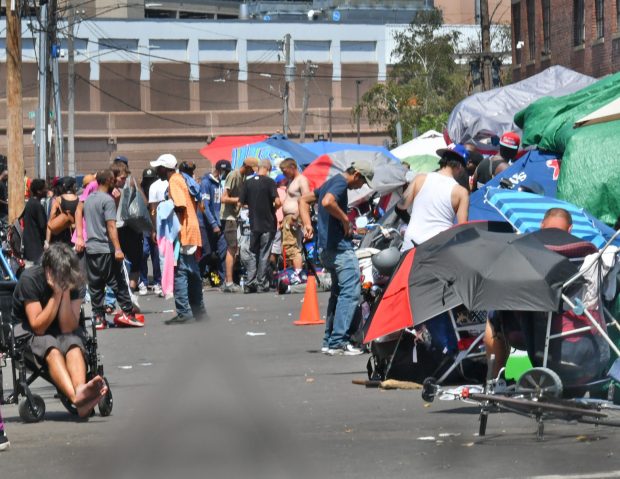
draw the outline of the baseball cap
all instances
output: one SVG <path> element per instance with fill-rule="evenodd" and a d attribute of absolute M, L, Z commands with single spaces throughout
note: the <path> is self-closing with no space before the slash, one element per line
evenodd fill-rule
<path fill-rule="evenodd" d="M 142 178 L 156 178 L 157 176 L 156 172 L 154 169 L 150 168 L 147 168 L 143 170 Z"/>
<path fill-rule="evenodd" d="M 120 161 L 128 165 L 128 158 L 126 156 L 120 155 L 115 157 L 115 161 Z"/>
<path fill-rule="evenodd" d="M 520 145 L 520 138 L 518 134 L 514 132 L 505 132 L 501 137 L 499 143 L 502 146 L 512 149 L 518 150 Z"/>
<path fill-rule="evenodd" d="M 160 166 L 169 169 L 176 169 L 177 164 L 177 160 L 175 156 L 171 154 L 166 153 L 161 155 L 154 161 L 150 162 L 151 167 L 156 168 Z"/>
<path fill-rule="evenodd" d="M 283 174 L 280 174 L 276 176 L 275 181 L 277 185 L 279 185 L 287 181 L 287 177 Z"/>
<path fill-rule="evenodd" d="M 436 154 L 441 157 L 447 156 L 458 159 L 462 162 L 464 166 L 466 165 L 469 157 L 469 152 L 464 145 L 459 143 L 460 144 L 452 144 L 445 148 L 440 149 L 436 150 Z"/>
<path fill-rule="evenodd" d="M 371 163 L 365 160 L 355 160 L 350 166 L 355 169 L 366 181 L 366 183 L 370 185 L 374 176 L 374 169 Z"/>
<path fill-rule="evenodd" d="M 231 162 L 225 159 L 220 159 L 222 160 L 217 161 L 215 165 L 215 169 L 218 170 L 230 171 L 232 169 Z"/>

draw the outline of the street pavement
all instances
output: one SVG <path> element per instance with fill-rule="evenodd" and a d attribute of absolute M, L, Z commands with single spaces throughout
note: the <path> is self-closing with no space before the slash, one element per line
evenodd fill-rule
<path fill-rule="evenodd" d="M 173 315 L 174 303 L 150 295 L 140 299 L 147 323 L 144 329 L 109 329 L 99 334 L 101 356 L 114 396 L 114 410 L 110 417 L 93 416 L 88 422 L 76 422 L 54 397 L 54 390 L 44 382 L 36 382 L 33 389 L 45 398 L 47 407 L 45 421 L 37 424 L 21 424 L 16 406 L 1 407 L 12 448 L 0 454 L 0 478 L 177 478 L 398 478 L 423 477 L 434 478 L 471 477 L 483 478 L 549 477 L 620 477 L 620 429 L 548 422 L 544 442 L 536 442 L 534 420 L 506 413 L 490 415 L 486 438 L 477 438 L 477 408 L 460 402 L 438 401 L 427 407 L 417 391 L 367 389 L 351 381 L 366 378 L 367 355 L 355 357 L 330 357 L 320 354 L 322 326 L 292 326 L 301 308 L 302 295 L 228 295 L 209 290 L 205 295 L 210 317 L 208 322 L 166 327 L 162 322 Z M 4 388 L 9 388 L 10 368 L 4 369 Z M 327 295 L 320 294 L 321 311 L 325 310 Z"/>

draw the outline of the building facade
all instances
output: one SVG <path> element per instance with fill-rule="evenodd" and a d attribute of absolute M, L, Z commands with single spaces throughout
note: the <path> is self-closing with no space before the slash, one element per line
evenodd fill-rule
<path fill-rule="evenodd" d="M 596 77 L 600 77 L 620 70 L 620 0 L 513 0 L 511 9 L 512 27 L 512 56 L 513 80 L 517 81 L 535 74 L 553 65 L 562 65 L 582 73 Z"/>

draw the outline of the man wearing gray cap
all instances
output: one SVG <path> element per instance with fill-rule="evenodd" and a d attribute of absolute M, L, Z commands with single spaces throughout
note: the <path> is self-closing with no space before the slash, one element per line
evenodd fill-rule
<path fill-rule="evenodd" d="M 313 233 L 309 205 L 318 201 L 317 245 L 322 264 L 330 272 L 332 284 L 326 319 L 326 328 L 321 352 L 330 355 L 354 355 L 363 354 L 361 350 L 350 343 L 351 326 L 361 293 L 359 263 L 354 251 L 352 241 L 352 228 L 347 215 L 348 197 L 348 190 L 359 189 L 367 183 L 370 187 L 374 174 L 372 163 L 362 160 L 357 160 L 343 173 L 334 176 L 316 190 L 301 196 L 299 200 L 299 213 L 304 226 L 304 235 L 306 240 L 312 239 Z"/>

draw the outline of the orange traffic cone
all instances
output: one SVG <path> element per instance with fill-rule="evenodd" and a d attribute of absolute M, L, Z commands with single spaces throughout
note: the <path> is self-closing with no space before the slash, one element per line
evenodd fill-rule
<path fill-rule="evenodd" d="M 314 275 L 309 275 L 307 281 L 306 290 L 299 320 L 293 322 L 293 324 L 301 326 L 302 325 L 317 325 L 326 323 L 321 319 L 319 310 L 316 279 Z"/>

